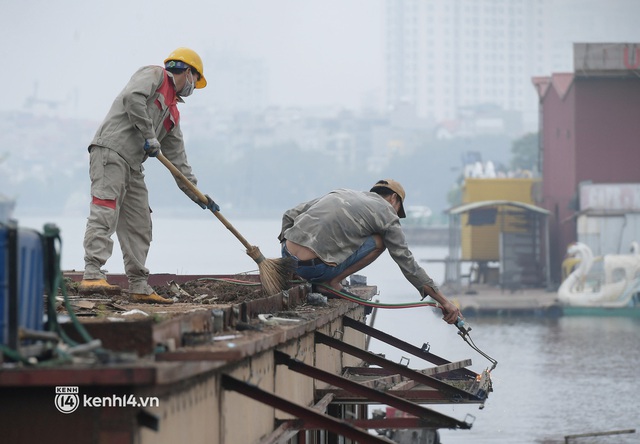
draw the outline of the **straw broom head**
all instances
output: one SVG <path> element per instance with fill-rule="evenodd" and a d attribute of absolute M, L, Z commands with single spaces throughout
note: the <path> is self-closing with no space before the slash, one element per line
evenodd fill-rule
<path fill-rule="evenodd" d="M 247 249 L 247 254 L 257 263 L 260 275 L 260 278 L 264 292 L 268 295 L 273 295 L 279 293 L 287 288 L 289 283 L 294 266 L 294 260 L 290 258 L 266 259 L 262 254 L 257 246 L 252 246 Z"/>

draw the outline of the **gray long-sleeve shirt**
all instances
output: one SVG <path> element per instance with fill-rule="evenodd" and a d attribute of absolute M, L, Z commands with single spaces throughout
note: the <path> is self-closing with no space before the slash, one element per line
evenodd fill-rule
<path fill-rule="evenodd" d="M 340 264 L 352 254 L 364 243 L 365 239 L 373 234 L 379 234 L 391 256 L 397 264 L 408 281 L 423 295 L 423 285 L 427 285 L 438 291 L 434 282 L 417 262 L 409 249 L 397 215 L 392 205 L 376 193 L 342 189 L 337 189 L 319 198 L 300 204 L 284 213 L 282 221 L 282 229 L 279 237 L 280 241 L 286 239 L 313 250 L 319 258 L 329 264 Z"/>
<path fill-rule="evenodd" d="M 98 129 L 91 144 L 111 149 L 119 154 L 133 170 L 142 170 L 142 163 L 148 158 L 143 148 L 146 139 L 157 138 L 161 144 L 162 153 L 196 186 L 197 180 L 187 160 L 179 119 L 177 103 L 183 100 L 175 94 L 172 75 L 159 66 L 145 66 L 136 71 L 124 88 L 114 101 L 107 115 Z M 189 189 L 176 179 L 178 186 L 191 198 L 196 199 Z"/>

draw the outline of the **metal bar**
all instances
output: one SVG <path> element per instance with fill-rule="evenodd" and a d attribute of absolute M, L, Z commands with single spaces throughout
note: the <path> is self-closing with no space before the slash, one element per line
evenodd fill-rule
<path fill-rule="evenodd" d="M 451 400 L 460 401 L 465 400 L 483 402 L 484 400 L 472 394 L 434 378 L 423 374 L 419 372 L 376 355 L 316 331 L 314 335 L 316 343 L 321 343 L 359 358 L 366 362 L 377 365 L 391 371 L 414 380 L 420 383 L 434 388 L 450 395 Z"/>
<path fill-rule="evenodd" d="M 11 349 L 19 352 L 18 327 L 19 329 L 19 294 L 20 288 L 18 282 L 19 269 L 18 265 L 20 261 L 18 243 L 18 229 L 14 221 L 10 221 L 7 231 L 7 256 L 8 260 L 7 269 L 8 292 L 7 317 L 7 322 L 8 326 L 7 333 L 7 346 Z"/>
<path fill-rule="evenodd" d="M 329 430 L 334 433 L 362 443 L 378 443 L 393 444 L 393 442 L 385 438 L 381 438 L 370 434 L 366 431 L 355 427 L 345 421 L 325 415 L 321 414 L 310 408 L 296 404 L 245 382 L 236 379 L 224 373 L 221 377 L 221 384 L 224 389 L 235 391 L 262 403 L 266 404 L 300 418 L 305 428 L 310 429 L 314 429 Z"/>
<path fill-rule="evenodd" d="M 302 428 L 301 421 L 297 420 L 283 420 L 280 425 L 268 436 L 261 440 L 259 444 L 287 444 L 290 439 L 297 435 Z M 327 394 L 318 402 L 312 407 L 315 410 L 321 412 L 326 412 L 327 407 L 334 398 L 332 394 Z"/>
<path fill-rule="evenodd" d="M 375 322 L 378 309 L 378 307 L 374 307 L 372 311 L 371 321 L 370 322 L 369 326 L 373 328 Z M 369 350 L 369 343 L 370 345 L 371 336 L 367 335 L 365 341 L 365 350 Z M 378 301 L 376 298 L 375 302 L 377 303 Z"/>
<path fill-rule="evenodd" d="M 624 430 L 620 430 L 604 432 L 597 432 L 581 434 L 569 435 L 565 435 L 565 444 L 568 444 L 571 439 L 587 437 L 607 436 L 611 435 L 628 434 L 633 434 L 637 431 L 634 429 L 626 429 Z"/>
<path fill-rule="evenodd" d="M 417 357 L 437 365 L 451 364 L 451 362 L 447 360 L 397 338 L 389 334 L 376 329 L 346 316 L 343 316 L 343 325 L 354 329 L 371 336 L 394 347 L 409 353 Z M 467 369 L 460 369 L 457 373 L 462 374 L 470 378 L 477 378 L 477 374 Z"/>
<path fill-rule="evenodd" d="M 379 390 L 364 386 L 341 376 L 333 374 L 309 365 L 297 360 L 282 352 L 276 350 L 274 353 L 276 365 L 285 365 L 291 370 L 296 372 L 341 388 L 369 399 L 387 405 L 395 407 L 400 410 L 411 414 L 421 418 L 434 427 L 459 428 L 466 428 L 467 424 L 445 415 L 420 406 L 417 404 Z"/>

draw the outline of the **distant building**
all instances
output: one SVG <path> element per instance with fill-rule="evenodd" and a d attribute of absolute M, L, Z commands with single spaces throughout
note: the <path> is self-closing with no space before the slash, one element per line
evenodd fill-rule
<path fill-rule="evenodd" d="M 559 281 L 562 261 L 568 245 L 577 240 L 576 228 L 579 206 L 579 189 L 581 183 L 607 184 L 640 183 L 640 126 L 637 121 L 640 114 L 640 43 L 595 44 L 582 43 L 574 45 L 575 70 L 571 73 L 555 73 L 550 76 L 532 78 L 539 96 L 541 116 L 540 126 L 541 138 L 540 159 L 543 183 L 541 200 L 538 204 L 551 212 L 550 225 L 551 253 L 551 269 L 553 281 Z"/>
<path fill-rule="evenodd" d="M 580 185 L 579 192 L 579 212 L 576 219 L 577 223 L 577 240 L 587 245 L 595 256 L 602 256 L 606 254 L 631 254 L 634 243 L 640 243 L 640 183 L 630 184 L 621 183 L 609 184 L 599 184 L 585 183 Z"/>
<path fill-rule="evenodd" d="M 540 178 L 507 178 L 467 177 L 464 183 L 463 204 L 449 210 L 451 228 L 457 233 L 450 245 L 450 257 L 456 257 L 459 248 L 462 260 L 475 262 L 478 268 L 477 278 L 486 283 L 499 283 L 503 288 L 542 287 L 549 285 L 548 234 L 548 211 L 534 205 L 535 198 L 540 182 Z"/>
<path fill-rule="evenodd" d="M 392 109 L 399 103 L 412 102 L 415 106 L 419 117 L 436 121 L 438 134 L 441 138 L 500 132 L 517 136 L 537 130 L 538 114 L 537 98 L 530 87 L 530 77 L 538 75 L 571 69 L 572 43 L 578 41 L 640 41 L 640 28 L 636 25 L 640 13 L 640 2 L 633 0 L 596 1 L 570 0 L 386 0 L 386 43 L 387 105 Z"/>

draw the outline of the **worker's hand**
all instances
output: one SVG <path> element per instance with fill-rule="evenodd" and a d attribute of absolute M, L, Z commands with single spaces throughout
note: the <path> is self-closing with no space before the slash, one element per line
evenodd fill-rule
<path fill-rule="evenodd" d="M 209 195 L 205 195 L 208 201 L 207 204 L 202 203 L 199 199 L 195 202 L 203 209 L 208 209 L 213 212 L 218 211 L 220 211 L 220 207 L 213 200 Z"/>
<path fill-rule="evenodd" d="M 157 138 L 150 138 L 152 139 L 147 139 L 145 140 L 144 149 L 148 156 L 151 157 L 156 157 L 161 151 L 160 152 L 161 145 Z"/>
<path fill-rule="evenodd" d="M 441 305 L 443 313 L 443 320 L 449 324 L 453 324 L 457 322 L 458 318 L 463 318 L 459 309 L 456 305 L 447 300 L 447 302 Z"/>

